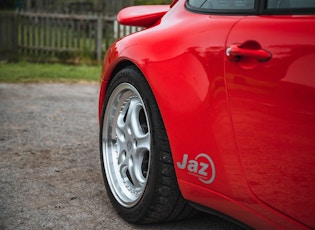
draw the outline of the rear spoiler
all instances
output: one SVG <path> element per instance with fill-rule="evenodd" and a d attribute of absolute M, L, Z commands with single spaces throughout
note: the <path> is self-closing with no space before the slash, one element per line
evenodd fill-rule
<path fill-rule="evenodd" d="M 133 6 L 122 9 L 118 14 L 117 17 L 118 22 L 123 25 L 133 26 L 144 27 L 150 27 L 157 23 L 169 10 L 173 4 L 171 6 L 169 5 L 153 5 L 137 6 Z"/>

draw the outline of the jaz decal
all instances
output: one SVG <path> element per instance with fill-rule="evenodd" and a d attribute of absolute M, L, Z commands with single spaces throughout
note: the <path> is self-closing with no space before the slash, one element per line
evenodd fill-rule
<path fill-rule="evenodd" d="M 177 167 L 180 169 L 187 169 L 189 173 L 190 174 L 196 176 L 202 182 L 206 184 L 210 184 L 214 181 L 216 172 L 215 170 L 215 166 L 212 159 L 206 154 L 204 153 L 200 153 L 193 159 L 189 159 L 189 155 L 188 154 L 184 154 L 181 162 L 177 162 Z"/>

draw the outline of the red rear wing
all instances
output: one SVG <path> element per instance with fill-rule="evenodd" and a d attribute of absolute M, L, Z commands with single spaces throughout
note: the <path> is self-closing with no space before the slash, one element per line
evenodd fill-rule
<path fill-rule="evenodd" d="M 170 6 L 168 5 L 148 5 L 144 6 L 134 6 L 125 8 L 121 10 L 117 16 L 117 19 L 120 24 L 124 25 L 133 26 L 146 27 L 150 27 L 152 26 L 161 19 L 170 8 Z"/>

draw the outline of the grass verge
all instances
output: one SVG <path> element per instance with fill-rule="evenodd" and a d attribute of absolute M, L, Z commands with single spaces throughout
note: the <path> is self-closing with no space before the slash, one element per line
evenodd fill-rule
<path fill-rule="evenodd" d="M 101 65 L 94 66 L 82 65 L 73 65 L 53 64 L 49 64 L 29 63 L 23 62 L 21 63 L 0 63 L 0 82 L 15 83 L 25 83 L 48 82 L 98 82 L 101 70 Z"/>

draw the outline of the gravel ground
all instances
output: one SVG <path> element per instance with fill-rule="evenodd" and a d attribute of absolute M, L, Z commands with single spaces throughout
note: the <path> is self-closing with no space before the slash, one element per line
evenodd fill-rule
<path fill-rule="evenodd" d="M 0 224 L 0 229 L 89 229 L 181 229 L 242 229 L 233 224 L 207 214 L 201 214 L 192 219 L 176 222 L 154 225 L 137 226 L 126 223 L 117 215 L 111 206 L 103 185 L 98 149 L 98 131 L 97 110 L 98 84 L 0 84 Z"/>

